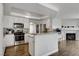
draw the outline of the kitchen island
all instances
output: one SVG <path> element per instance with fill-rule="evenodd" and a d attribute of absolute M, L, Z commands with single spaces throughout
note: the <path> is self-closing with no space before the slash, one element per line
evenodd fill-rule
<path fill-rule="evenodd" d="M 54 32 L 51 32 L 47 33 L 43 33 L 35 35 L 29 35 L 29 39 L 30 37 L 29 42 L 29 53 L 33 56 L 46 56 L 54 53 L 58 51 L 58 33 Z"/>

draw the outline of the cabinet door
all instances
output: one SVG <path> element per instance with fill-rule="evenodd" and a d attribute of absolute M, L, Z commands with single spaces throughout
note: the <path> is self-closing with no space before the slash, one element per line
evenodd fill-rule
<path fill-rule="evenodd" d="M 7 16 L 4 16 L 4 22 L 3 20 L 4 27 L 8 28 L 9 27 L 8 23 L 9 25 L 9 21 Z"/>
<path fill-rule="evenodd" d="M 9 20 L 9 27 L 12 28 L 13 28 L 14 18 L 15 17 L 10 17 Z"/>
<path fill-rule="evenodd" d="M 30 20 L 25 18 L 24 21 L 24 28 L 29 28 L 30 24 L 29 21 Z"/>
<path fill-rule="evenodd" d="M 9 28 L 13 28 L 14 18 L 14 17 L 9 16 L 5 16 L 4 19 L 3 24 L 4 22 L 4 27 Z"/>
<path fill-rule="evenodd" d="M 14 44 L 14 35 L 6 35 L 5 38 L 6 47 L 9 46 L 13 46 Z"/>
<path fill-rule="evenodd" d="M 24 24 L 24 28 L 29 28 L 29 19 L 24 18 L 20 18 L 16 17 L 15 19 L 15 23 L 23 23 Z"/>
<path fill-rule="evenodd" d="M 4 27 L 11 28 L 13 28 L 13 24 L 16 23 L 23 23 L 24 24 L 24 28 L 29 28 L 29 19 L 19 17 L 9 16 L 4 16 L 4 21 L 3 19 Z"/>
<path fill-rule="evenodd" d="M 19 17 L 15 17 L 14 22 L 15 23 L 23 23 L 24 22 L 23 18 Z"/>
<path fill-rule="evenodd" d="M 34 37 L 29 37 L 29 53 L 33 56 L 35 55 L 34 51 L 35 52 L 34 50 L 35 46 L 34 48 L 35 44 L 34 39 L 35 41 Z"/>
<path fill-rule="evenodd" d="M 29 41 L 28 33 L 27 35 L 26 33 L 24 37 L 26 38 L 24 38 L 25 42 L 26 43 L 30 42 Z"/>

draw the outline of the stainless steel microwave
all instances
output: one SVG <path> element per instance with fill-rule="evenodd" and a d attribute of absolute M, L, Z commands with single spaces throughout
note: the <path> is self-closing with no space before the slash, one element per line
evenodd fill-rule
<path fill-rule="evenodd" d="M 14 23 L 14 28 L 24 28 L 24 24 L 22 23 Z"/>

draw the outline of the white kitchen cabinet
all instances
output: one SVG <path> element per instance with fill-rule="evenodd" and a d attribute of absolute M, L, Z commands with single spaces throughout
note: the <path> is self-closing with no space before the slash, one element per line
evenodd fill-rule
<path fill-rule="evenodd" d="M 23 23 L 22 18 L 16 17 L 15 16 L 14 23 Z"/>
<path fill-rule="evenodd" d="M 25 34 L 24 38 L 25 36 L 24 40 L 25 38 L 25 43 L 29 43 L 29 39 L 28 34 Z"/>
<path fill-rule="evenodd" d="M 23 23 L 24 24 L 24 28 L 29 28 L 29 19 L 26 18 L 16 17 L 16 19 L 14 19 L 14 23 Z"/>
<path fill-rule="evenodd" d="M 13 28 L 13 23 L 23 23 L 24 24 L 24 28 L 29 28 L 29 19 L 20 17 L 10 16 L 4 16 L 4 21 L 3 19 L 4 27 L 7 28 Z"/>
<path fill-rule="evenodd" d="M 5 39 L 4 37 L 6 47 L 11 46 L 13 46 L 15 41 L 14 38 L 15 40 L 14 34 L 9 34 L 5 35 Z"/>
<path fill-rule="evenodd" d="M 9 27 L 9 21 L 8 17 L 4 16 L 3 24 L 4 22 L 3 26 L 4 25 L 3 27 L 7 27 L 5 28 Z"/>
<path fill-rule="evenodd" d="M 27 36 L 29 37 L 29 52 L 33 57 L 35 54 L 35 39 L 33 38 L 36 38 L 32 35 Z"/>
<path fill-rule="evenodd" d="M 36 36 L 30 35 L 29 38 L 30 38 L 29 41 L 29 53 L 33 56 L 47 56 L 54 53 L 58 52 L 58 35 L 59 37 L 58 33 L 56 33 L 52 32 L 54 33 L 49 33 L 45 34 L 47 33 L 44 34 L 44 33 L 40 35 L 34 35 Z"/>
<path fill-rule="evenodd" d="M 4 22 L 3 20 L 4 26 L 4 27 L 9 28 L 13 28 L 14 19 L 16 18 L 9 16 L 4 16 Z"/>
<path fill-rule="evenodd" d="M 10 17 L 9 22 L 9 27 L 12 28 L 13 28 L 14 18 L 15 17 Z"/>

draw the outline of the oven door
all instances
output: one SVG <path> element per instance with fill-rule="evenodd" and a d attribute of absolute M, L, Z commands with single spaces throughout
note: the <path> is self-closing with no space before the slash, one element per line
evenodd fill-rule
<path fill-rule="evenodd" d="M 15 35 L 15 41 L 20 41 L 24 40 L 24 35 Z"/>

